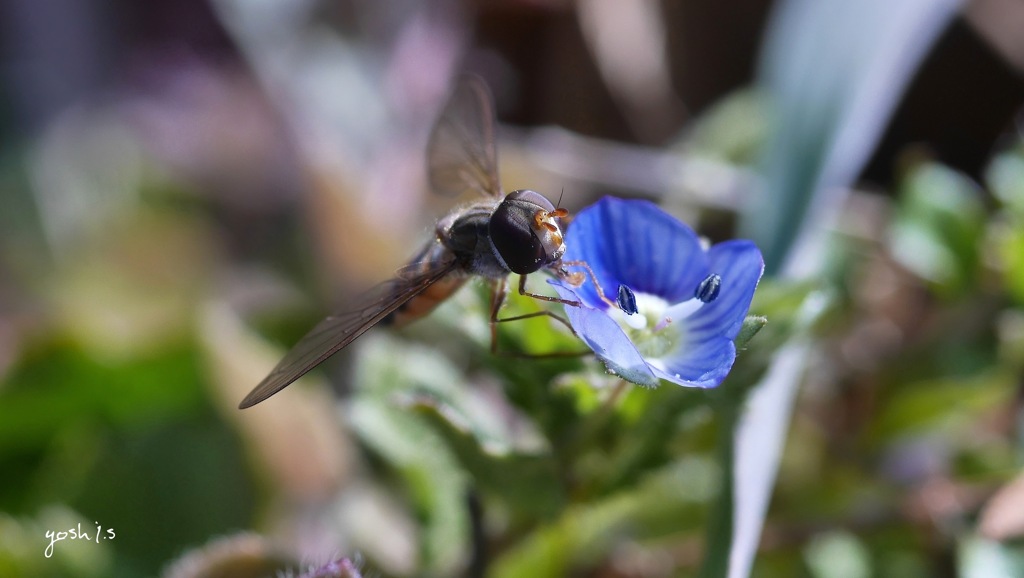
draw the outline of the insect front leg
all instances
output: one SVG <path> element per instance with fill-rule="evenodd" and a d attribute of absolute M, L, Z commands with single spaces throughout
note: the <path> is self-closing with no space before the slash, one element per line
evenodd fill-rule
<path fill-rule="evenodd" d="M 567 320 L 551 311 L 545 310 L 509 317 L 500 318 L 498 315 L 507 295 L 507 288 L 506 279 L 504 278 L 492 284 L 491 313 L 490 321 L 491 337 L 490 349 L 492 354 L 509 357 L 528 358 L 578 357 L 591 354 L 591 350 L 568 352 L 555 352 L 543 354 L 533 354 L 498 351 L 497 328 L 498 323 L 515 321 L 542 316 L 548 316 L 558 321 L 568 328 L 573 335 L 578 337 L 575 331 Z M 573 306 L 579 306 L 579 302 L 538 295 L 527 292 L 525 288 L 526 276 L 521 274 L 518 293 L 546 301 L 562 303 Z"/>
<path fill-rule="evenodd" d="M 598 297 L 607 304 L 613 307 L 619 307 L 617 303 L 606 296 L 592 269 L 586 261 L 580 260 L 575 260 L 571 261 L 563 261 L 562 266 L 579 267 L 583 268 L 589 276 L 594 285 Z M 575 273 L 569 274 L 562 269 L 563 274 L 572 276 L 581 275 L 580 273 Z M 581 279 L 577 285 L 581 284 L 583 280 Z"/>
<path fill-rule="evenodd" d="M 540 300 L 557 303 L 570 306 L 577 307 L 582 304 L 578 301 L 565 299 L 537 294 L 527 291 L 526 287 L 527 275 L 520 275 L 520 280 L 518 286 L 518 290 L 519 294 Z"/>
<path fill-rule="evenodd" d="M 497 322 L 503 321 L 497 317 L 507 295 L 506 277 L 492 283 L 491 302 L 491 308 L 489 321 L 490 331 L 490 348 L 492 355 L 498 353 L 497 348 Z"/>

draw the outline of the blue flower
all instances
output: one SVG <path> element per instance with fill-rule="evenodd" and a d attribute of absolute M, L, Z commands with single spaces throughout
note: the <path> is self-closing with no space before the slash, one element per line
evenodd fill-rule
<path fill-rule="evenodd" d="M 570 324 L 612 373 L 639 385 L 656 386 L 661 378 L 680 385 L 705 388 L 718 386 L 730 371 L 736 356 L 734 341 L 742 326 L 764 267 L 760 250 L 749 240 L 732 240 L 706 248 L 691 229 L 650 202 L 606 197 L 577 214 L 567 232 L 565 261 L 573 271 L 584 271 L 570 261 L 586 261 L 598 282 L 606 299 L 601 299 L 589 274 L 578 287 L 564 280 L 549 280 L 562 298 L 579 301 L 582 305 L 564 307 Z"/>

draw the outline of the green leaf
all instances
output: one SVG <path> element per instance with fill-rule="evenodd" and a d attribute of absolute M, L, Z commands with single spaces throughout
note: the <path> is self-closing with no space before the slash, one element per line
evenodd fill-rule
<path fill-rule="evenodd" d="M 947 296 L 961 295 L 974 282 L 979 262 L 979 244 L 985 221 L 985 212 L 978 187 L 966 177 L 946 167 L 933 163 L 926 163 L 915 168 L 901 186 L 901 201 L 892 229 L 890 244 L 893 255 L 901 264 L 933 284 L 936 291 Z"/>
<path fill-rule="evenodd" d="M 751 164 L 756 160 L 758 152 L 766 139 L 768 129 L 764 94 L 754 89 L 747 89 L 734 92 L 715 104 L 698 118 L 691 128 L 687 143 L 695 153 L 739 164 Z"/>
<path fill-rule="evenodd" d="M 620 411 L 629 411 L 632 403 L 643 402 L 643 412 L 638 419 L 621 430 L 615 446 L 604 459 L 606 465 L 602 472 L 598 492 L 602 495 L 628 487 L 644 477 L 651 469 L 662 467 L 672 459 L 671 439 L 680 426 L 680 419 L 691 410 L 705 406 L 709 399 L 705 392 L 664 385 L 653 390 L 631 386 Z"/>
<path fill-rule="evenodd" d="M 996 198 L 1013 213 L 1019 215 L 1024 215 L 1024 148 L 1020 144 L 1016 149 L 997 156 L 986 169 L 985 176 L 986 183 Z"/>
<path fill-rule="evenodd" d="M 857 536 L 845 531 L 833 531 L 820 534 L 813 539 L 806 548 L 804 554 L 813 576 L 817 578 L 867 578 L 872 575 L 871 568 L 870 552 L 866 546 Z"/>
<path fill-rule="evenodd" d="M 365 443 L 397 471 L 402 478 L 422 525 L 422 546 L 423 566 L 433 572 L 451 574 L 467 556 L 469 525 L 466 509 L 467 480 L 442 439 L 416 416 L 402 409 L 365 396 L 360 396 L 352 401 L 348 417 L 353 429 Z"/>
<path fill-rule="evenodd" d="M 496 446 L 479 431 L 470 426 L 470 420 L 457 414 L 457 410 L 438 401 L 420 396 L 410 405 L 443 439 L 461 466 L 470 476 L 473 483 L 482 489 L 495 495 L 508 504 L 513 512 L 541 518 L 550 518 L 560 511 L 566 499 L 558 465 L 548 452 L 533 455 L 511 452 Z"/>
<path fill-rule="evenodd" d="M 869 432 L 869 439 L 879 443 L 897 436 L 920 433 L 929 430 L 940 430 L 953 433 L 976 422 L 980 415 L 987 411 L 1010 403 L 1015 393 L 1016 377 L 1011 373 L 999 370 L 993 370 L 967 378 L 948 377 L 926 380 L 903 386 L 885 401 Z"/>
<path fill-rule="evenodd" d="M 197 351 L 192 343 L 177 343 L 147 355 L 106 363 L 96 359 L 76 343 L 59 338 L 38 344 L 11 370 L 0 393 L 0 455 L 43 447 L 56 434 L 75 422 L 103 423 L 120 428 L 141 427 L 190 413 L 203 402 L 203 384 Z"/>
<path fill-rule="evenodd" d="M 468 550 L 469 523 L 466 508 L 468 480 L 444 440 L 423 419 L 395 403 L 398 396 L 413 391 L 430 392 L 434 395 L 457 397 L 466 387 L 458 373 L 444 358 L 423 347 L 402 344 L 398 339 L 378 333 L 363 339 L 363 353 L 356 377 L 358 388 L 349 407 L 348 419 L 357 436 L 400 474 L 423 525 L 422 550 L 424 567 L 439 574 L 452 574 L 466 557 Z"/>
<path fill-rule="evenodd" d="M 693 532 L 702 526 L 704 505 L 718 490 L 719 473 L 714 463 L 706 458 L 686 457 L 645 477 L 626 491 L 571 507 L 556 521 L 533 532 L 496 560 L 489 575 L 498 578 L 528 577 L 535 578 L 553 578 L 572 575 L 571 569 L 582 564 L 590 565 L 607 557 L 612 546 L 631 543 L 656 543 L 663 538 L 685 532 Z"/>
<path fill-rule="evenodd" d="M 754 316 L 752 315 L 745 318 L 741 329 L 734 342 L 738 350 L 744 348 L 751 339 L 760 332 L 761 329 L 768 323 L 768 319 L 763 316 Z"/>
<path fill-rule="evenodd" d="M 1010 545 L 975 536 L 971 536 L 962 540 L 959 549 L 959 577 L 964 578 L 1017 578 L 1024 575 L 1024 548 L 1018 545 Z"/>
<path fill-rule="evenodd" d="M 995 248 L 1003 270 L 1003 281 L 1008 294 L 1018 303 L 1024 303 L 1024 212 L 1020 215 L 1007 215 L 1003 221 L 997 222 L 993 225 Z"/>
<path fill-rule="evenodd" d="M 767 31 L 759 74 L 770 100 L 772 128 L 760 160 L 763 186 L 741 214 L 741 233 L 757 242 L 764 255 L 767 277 L 781 273 L 811 275 L 821 272 L 821 262 L 803 258 L 822 240 L 821 217 L 830 213 L 869 157 L 903 91 L 930 47 L 957 13 L 958 3 L 951 1 L 916 0 L 899 3 L 899 11 L 887 0 L 848 2 L 841 0 L 810 2 L 791 0 L 776 3 Z M 716 557 L 727 561 L 730 578 L 746 578 L 756 555 L 794 400 L 807 361 L 815 351 L 807 341 L 790 341 L 776 354 L 763 378 L 752 392 L 736 431 L 735 466 L 736 475 L 734 531 L 729 544 L 708 544 Z"/>

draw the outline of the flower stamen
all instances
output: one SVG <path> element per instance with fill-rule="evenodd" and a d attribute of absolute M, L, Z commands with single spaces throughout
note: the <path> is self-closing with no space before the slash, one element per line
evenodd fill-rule
<path fill-rule="evenodd" d="M 722 279 L 720 275 L 712 273 L 700 282 L 695 290 L 694 297 L 703 303 L 709 303 L 715 300 L 720 292 Z"/>
<path fill-rule="evenodd" d="M 619 285 L 616 302 L 620 309 L 628 315 L 635 315 L 638 311 L 635 294 L 625 285 Z"/>
<path fill-rule="evenodd" d="M 665 316 L 662 320 L 653 327 L 652 332 L 656 333 L 662 331 L 668 327 L 673 321 L 670 316 Z"/>
<path fill-rule="evenodd" d="M 733 340 L 749 308 L 752 296 L 763 271 L 763 260 L 757 247 L 751 241 L 735 240 L 712 246 L 698 237 L 690 228 L 648 202 L 606 198 L 578 214 L 566 234 L 567 249 L 561 267 L 582 267 L 594 286 L 589 288 L 586 281 L 559 268 L 559 280 L 551 282 L 564 298 L 577 297 L 582 306 L 569 312 L 570 323 L 610 370 L 624 379 L 643 386 L 653 387 L 662 379 L 685 386 L 716 387 L 730 371 L 736 354 Z"/>

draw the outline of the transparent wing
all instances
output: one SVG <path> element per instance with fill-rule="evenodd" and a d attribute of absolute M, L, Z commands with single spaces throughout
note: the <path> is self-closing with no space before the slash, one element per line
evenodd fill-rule
<path fill-rule="evenodd" d="M 457 196 L 469 192 L 482 196 L 501 197 L 501 192 L 497 168 L 497 155 L 495 143 L 493 100 L 484 81 L 477 76 L 466 76 L 460 80 L 432 131 L 427 150 L 428 176 L 433 191 L 444 196 Z"/>
<path fill-rule="evenodd" d="M 453 271 L 456 264 L 454 257 L 434 262 L 412 264 L 400 270 L 394 279 L 381 284 L 367 294 L 361 306 L 355 310 L 328 317 L 319 323 L 293 347 L 268 376 L 253 389 L 240 403 L 239 408 L 245 409 L 261 402 L 283 389 L 353 341 L 402 305 Z"/>

